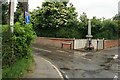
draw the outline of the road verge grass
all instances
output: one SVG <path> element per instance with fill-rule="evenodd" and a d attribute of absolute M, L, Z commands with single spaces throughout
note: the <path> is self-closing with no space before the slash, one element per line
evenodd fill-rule
<path fill-rule="evenodd" d="M 13 80 L 14 77 L 14 80 L 18 80 L 16 79 L 23 77 L 21 76 L 26 75 L 24 74 L 31 70 L 33 65 L 34 65 L 34 62 L 33 57 L 28 57 L 26 58 L 22 58 L 16 61 L 13 65 L 14 66 L 8 67 L 3 68 L 3 75 L 2 73 L 3 80 L 8 80 L 8 77 L 10 79 L 11 78 Z"/>

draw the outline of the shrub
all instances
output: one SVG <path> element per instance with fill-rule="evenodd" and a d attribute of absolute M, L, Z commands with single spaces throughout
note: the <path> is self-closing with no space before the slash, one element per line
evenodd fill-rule
<path fill-rule="evenodd" d="M 35 37 L 35 33 L 33 29 L 32 28 L 32 24 L 28 24 L 22 25 L 18 22 L 16 24 L 15 22 L 14 29 L 14 33 L 12 34 L 9 29 L 9 26 L 8 25 L 4 26 L 3 25 L 3 30 L 2 35 L 3 33 L 2 39 L 3 37 L 2 42 L 2 54 L 3 68 L 5 67 L 9 67 L 13 65 L 16 61 L 17 60 L 23 58 L 27 58 L 32 57 L 31 51 L 31 47 L 32 41 L 33 41 Z"/>

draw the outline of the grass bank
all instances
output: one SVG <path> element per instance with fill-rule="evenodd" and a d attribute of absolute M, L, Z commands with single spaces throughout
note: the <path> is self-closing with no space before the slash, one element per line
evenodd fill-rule
<path fill-rule="evenodd" d="M 31 70 L 34 64 L 34 62 L 33 57 L 28 57 L 30 58 L 23 58 L 16 61 L 11 67 L 7 67 L 3 69 L 2 74 L 3 79 L 2 80 L 16 80 L 21 77 L 30 70 Z M 10 79 L 10 78 L 11 78 L 12 79 Z"/>

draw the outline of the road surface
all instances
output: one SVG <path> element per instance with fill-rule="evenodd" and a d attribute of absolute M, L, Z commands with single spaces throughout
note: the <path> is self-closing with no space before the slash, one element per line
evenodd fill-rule
<path fill-rule="evenodd" d="M 45 46 L 40 46 L 34 45 L 33 50 L 35 54 L 35 55 L 40 56 L 48 60 L 54 64 L 54 65 L 58 67 L 58 68 L 64 76 L 64 77 L 68 79 L 73 78 L 114 78 L 117 74 L 118 76 L 118 61 L 120 60 L 116 59 L 113 59 L 114 55 L 118 54 L 118 47 L 116 47 L 100 51 L 96 52 L 95 51 L 89 52 L 83 52 L 71 50 L 65 50 L 53 47 Z"/>

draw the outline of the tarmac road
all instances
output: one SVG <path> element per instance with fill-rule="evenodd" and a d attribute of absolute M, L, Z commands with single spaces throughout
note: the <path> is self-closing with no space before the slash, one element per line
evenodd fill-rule
<path fill-rule="evenodd" d="M 114 60 L 113 57 L 115 54 L 118 54 L 118 47 L 116 47 L 104 50 L 98 52 L 92 51 L 94 52 L 83 52 L 71 50 L 65 50 L 53 47 L 43 46 L 39 46 L 39 47 L 35 45 L 34 45 L 33 49 L 34 53 L 38 56 L 40 56 L 48 60 L 54 64 L 56 66 L 57 66 L 60 71 L 61 71 L 65 78 L 69 79 L 72 78 L 114 78 L 116 74 L 117 76 L 118 74 L 118 64 L 119 60 L 117 59 Z"/>

